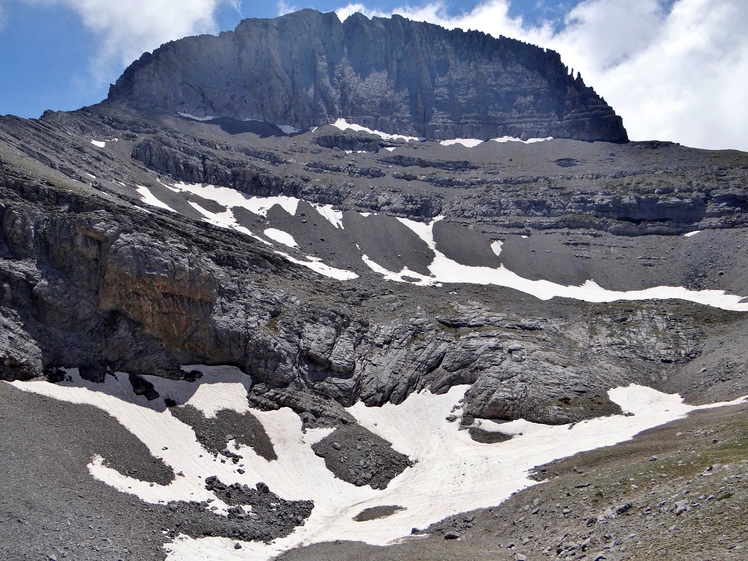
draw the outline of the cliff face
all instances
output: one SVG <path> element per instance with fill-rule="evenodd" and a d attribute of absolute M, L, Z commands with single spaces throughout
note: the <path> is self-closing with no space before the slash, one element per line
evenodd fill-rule
<path fill-rule="evenodd" d="M 270 20 L 247 19 L 232 32 L 188 38 L 166 44 L 132 64 L 111 88 L 108 99 L 142 110 L 260 120 L 303 128 L 325 124 L 339 117 L 386 132 L 442 139 L 461 137 L 553 137 L 620 142 L 628 140 L 621 118 L 579 77 L 573 79 L 557 53 L 503 37 L 497 39 L 479 32 L 444 29 L 436 25 L 414 22 L 398 16 L 369 19 L 357 13 L 341 24 L 336 15 L 307 10 Z"/>

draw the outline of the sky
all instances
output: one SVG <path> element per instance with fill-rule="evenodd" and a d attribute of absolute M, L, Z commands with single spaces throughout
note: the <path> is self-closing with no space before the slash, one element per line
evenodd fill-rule
<path fill-rule="evenodd" d="M 631 140 L 667 140 L 710 150 L 730 148 L 748 151 L 748 25 L 748 0 L 404 0 L 319 0 L 260 1 L 256 0 L 0 0 L 0 113 L 36 118 L 46 109 L 71 110 L 104 100 L 109 87 L 132 61 L 165 42 L 189 35 L 230 30 L 247 17 L 273 17 L 302 8 L 336 12 L 341 19 L 359 10 L 370 17 L 397 14 L 450 28 L 473 29 L 496 35 L 505 35 L 558 51 L 566 65 L 578 72 L 622 116 Z"/>

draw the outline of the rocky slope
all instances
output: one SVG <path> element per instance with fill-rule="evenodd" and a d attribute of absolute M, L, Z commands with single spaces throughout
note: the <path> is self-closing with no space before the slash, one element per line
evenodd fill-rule
<path fill-rule="evenodd" d="M 102 380 L 107 372 L 121 371 L 181 377 L 180 364 L 237 364 L 256 381 L 253 400 L 260 406 L 290 405 L 309 414 L 308 423 L 330 423 L 343 417 L 333 403 L 350 404 L 359 399 L 373 405 L 404 400 L 410 392 L 427 387 L 440 392 L 456 384 L 474 383 L 465 406 L 470 416 L 510 419 L 520 417 L 563 423 L 593 415 L 603 404 L 587 398 L 602 395 L 607 388 L 631 382 L 658 384 L 700 355 L 705 335 L 703 321 L 744 329 L 743 315 L 684 304 L 635 303 L 583 306 L 570 302 L 543 303 L 528 297 L 507 296 L 506 289 L 463 289 L 457 299 L 450 289 L 372 284 L 372 275 L 348 282 L 341 294 L 338 281 L 326 280 L 293 266 L 244 236 L 208 228 L 182 217 L 149 214 L 118 201 L 109 201 L 41 185 L 31 177 L 5 172 L 2 240 L 3 315 L 10 343 L 4 350 L 3 379 L 23 379 L 53 373 L 56 368 L 78 366 L 86 379 Z M 738 366 L 724 382 L 730 396 L 745 388 Z M 698 381 L 684 379 L 679 391 L 689 391 Z M 308 393 L 333 401 L 325 406 L 313 400 Z"/>
<path fill-rule="evenodd" d="M 400 404 L 415 391 L 445 392 L 455 385 L 471 385 L 459 407 L 444 422 L 459 422 L 478 443 L 497 445 L 499 438 L 478 428 L 474 421 L 524 419 L 558 425 L 622 412 L 606 394 L 609 388 L 635 383 L 682 394 L 691 402 L 714 402 L 748 394 L 745 313 L 671 298 L 680 287 L 748 295 L 748 242 L 746 238 L 748 155 L 733 151 L 708 152 L 660 142 L 627 143 L 619 117 L 578 79 L 572 79 L 555 54 L 525 44 L 402 20 L 354 17 L 342 23 L 333 15 L 306 11 L 273 20 L 244 21 L 234 32 L 173 42 L 133 64 L 113 88 L 108 101 L 72 113 L 47 112 L 39 121 L 0 117 L 0 379 L 64 381 L 70 367 L 94 383 L 124 371 L 135 394 L 151 400 L 162 398 L 144 375 L 200 382 L 184 364 L 234 365 L 253 378 L 247 402 L 258 411 L 291 407 L 307 428 L 336 429 L 314 449 L 337 477 L 361 487 L 384 488 L 413 462 L 357 423 L 345 406 Z M 455 546 L 454 554 L 477 559 L 491 549 L 472 526 L 489 535 L 496 515 L 504 525 L 501 554 L 576 556 L 602 550 L 607 558 L 625 558 L 616 533 L 582 528 L 593 516 L 613 526 L 625 518 L 600 512 L 621 502 L 575 503 L 569 514 L 540 506 L 552 499 L 525 494 L 505 508 L 520 509 L 536 500 L 546 522 L 508 528 L 513 515 L 476 513 L 476 521 L 457 518 L 434 527 L 419 553 Z M 94 491 L 147 529 L 163 526 L 167 531 L 263 540 L 289 533 L 309 515 L 310 504 L 215 480 L 216 493 L 264 512 L 251 531 L 242 526 L 243 509 L 227 522 L 188 502 L 144 510 L 85 479 L 94 445 L 87 442 L 66 458 L 66 469 L 79 475 L 76 496 L 54 496 L 62 502 L 73 500 L 90 517 L 103 516 L 101 505 L 82 505 L 75 497 Z M 276 451 L 256 418 L 225 411 L 211 419 L 168 396 L 171 415 L 189 426 L 204 449 L 230 463 L 232 439 L 272 462 Z M 659 298 L 593 303 L 575 297 L 539 299 L 528 286 L 579 286 L 590 279 L 619 295 L 664 285 Z M 115 450 L 128 439 L 111 428 L 105 448 L 115 466 L 161 483 L 177 476 L 142 449 L 125 458 Z M 0 398 L 8 407 L 7 448 L 28 464 L 31 451 L 23 446 L 23 409 L 42 407 L 45 401 L 16 395 L 3 383 Z M 29 490 L 5 488 L 2 519 L 20 519 L 19 537 L 29 543 L 32 532 L 14 504 L 39 504 Z M 434 140 L 457 137 L 491 138 L 503 135 L 561 137 L 550 141 L 445 145 Z M 415 142 L 328 124 L 340 117 L 378 129 L 431 138 Z M 548 538 L 547 527 L 569 522 L 579 509 L 573 548 Z M 43 437 L 55 422 L 45 416 L 32 429 L 52 454 L 71 449 Z M 481 278 L 486 270 L 516 273 L 521 283 L 496 285 Z M 149 535 L 137 558 L 159 558 L 161 537 Z M 81 424 L 91 413 L 61 405 L 53 409 Z M 632 502 L 669 520 L 670 514 L 640 494 Z M 118 545 L 133 542 L 108 518 L 104 524 Z M 442 282 L 436 266 L 446 262 L 462 276 Z M 71 535 L 79 543 L 87 525 L 76 518 Z M 286 124 L 320 128 L 287 134 Z M 387 516 L 394 504 L 361 516 Z M 220 117 L 201 122 L 175 113 Z M 276 524 L 275 504 L 282 504 L 283 523 Z M 38 505 L 46 522 L 55 509 Z M 728 460 L 741 475 L 738 452 Z M 648 533 L 642 548 L 663 537 Z M 221 88 L 207 87 L 221 74 Z"/>
<path fill-rule="evenodd" d="M 325 124 L 341 117 L 382 131 L 440 139 L 468 137 L 553 137 L 620 142 L 628 139 L 620 118 L 580 77 L 571 76 L 557 53 L 506 38 L 495 39 L 480 32 L 449 31 L 434 25 L 409 21 L 401 17 L 369 19 L 358 13 L 341 23 L 335 14 L 305 10 L 271 20 L 246 19 L 232 32 L 184 39 L 165 45 L 132 64 L 111 89 L 108 99 L 149 111 L 258 120 L 304 128 Z"/>
<path fill-rule="evenodd" d="M 423 221 L 440 214 L 446 217 L 434 227 L 435 248 L 464 265 L 508 268 L 530 278 L 577 285 L 593 278 L 612 290 L 629 290 L 665 285 L 748 293 L 742 227 L 744 223 L 746 155 L 697 151 L 673 145 L 581 143 L 561 140 L 527 145 L 490 143 L 474 148 L 426 143 L 396 143 L 394 149 L 352 154 L 323 146 L 332 138 L 360 141 L 362 135 L 329 127 L 298 136 L 226 129 L 228 121 L 202 123 L 166 116 L 154 119 L 108 104 L 69 114 L 47 114 L 39 121 L 3 119 L 2 234 L 4 321 L 8 335 L 2 378 L 29 378 L 62 366 L 80 367 L 85 377 L 96 380 L 113 370 L 181 377 L 179 364 L 237 364 L 257 381 L 253 399 L 264 407 L 282 403 L 310 413 L 309 423 L 339 418 L 334 406 L 310 402 L 309 390 L 334 404 L 400 402 L 413 390 L 429 387 L 438 392 L 460 383 L 474 383 L 466 406 L 471 416 L 566 421 L 594 414 L 595 397 L 616 384 L 668 380 L 699 355 L 711 331 L 703 328 L 705 316 L 718 325 L 743 325 L 743 316 L 701 307 L 684 314 L 684 304 L 646 302 L 592 306 L 553 301 L 547 304 L 497 288 L 422 288 L 382 281 L 361 258 L 361 251 L 383 266 L 427 274 L 435 251 L 388 214 Z M 255 238 L 205 225 L 205 213 L 232 209 L 194 194 L 181 199 L 163 183 L 176 180 L 222 184 L 249 196 L 288 196 L 301 201 L 293 217 L 280 209 L 261 216 L 234 206 L 234 216 Z M 310 255 L 359 278 L 341 284 L 296 267 L 266 245 L 268 227 L 288 233 L 305 246 L 284 251 L 303 261 Z M 712 398 L 735 396 L 744 383 L 737 365 L 713 393 Z M 333 205 L 342 212 L 344 229 L 332 225 L 307 203 Z M 143 213 L 141 184 L 177 213 L 154 209 Z M 678 391 L 696 395 L 699 379 L 682 375 Z M 505 242 L 500 257 L 488 248 L 496 238 Z M 709 227 L 695 239 L 671 235 Z M 575 407 L 557 407 L 560 399 L 574 401 Z"/>

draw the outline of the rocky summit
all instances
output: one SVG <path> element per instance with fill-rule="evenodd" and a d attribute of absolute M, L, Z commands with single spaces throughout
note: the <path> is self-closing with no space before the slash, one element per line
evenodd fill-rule
<path fill-rule="evenodd" d="M 509 39 L 433 26 L 400 18 L 338 17 L 306 10 L 271 20 L 245 20 L 234 32 L 172 41 L 130 65 L 102 103 L 71 112 L 46 112 L 40 119 L 0 118 L 0 469 L 0 557 L 7 559 L 298 559 L 651 559 L 744 559 L 748 526 L 745 498 L 748 373 L 748 153 L 703 151 L 661 141 L 628 142 L 620 117 L 552 52 Z"/>
<path fill-rule="evenodd" d="M 620 117 L 578 76 L 572 76 L 557 53 L 504 37 L 497 39 L 480 32 L 449 31 L 435 25 L 410 21 L 397 15 L 389 19 L 353 15 L 341 23 L 334 13 L 323 14 L 310 9 L 271 20 L 246 19 L 232 32 L 184 39 L 166 44 L 132 64 L 110 90 L 109 99 L 142 110 L 271 122 L 301 128 L 324 125 L 341 118 L 380 131 L 435 139 L 513 137 L 552 137 L 623 142 L 628 139 Z"/>

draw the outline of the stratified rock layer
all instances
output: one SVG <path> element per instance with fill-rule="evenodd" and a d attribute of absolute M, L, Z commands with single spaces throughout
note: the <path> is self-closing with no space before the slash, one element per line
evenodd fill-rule
<path fill-rule="evenodd" d="M 574 78 L 557 53 L 504 37 L 496 38 L 476 31 L 448 30 L 432 24 L 414 22 L 398 16 L 369 19 L 358 13 L 341 23 L 335 14 L 305 10 L 274 19 L 247 19 L 232 32 L 194 37 L 171 42 L 133 63 L 111 89 L 108 98 L 142 110 L 267 121 L 302 128 L 321 125 L 342 118 L 383 131 L 439 139 L 466 137 L 490 138 L 508 135 L 518 137 L 553 137 L 620 142 L 628 140 L 621 118 L 578 76 Z"/>

